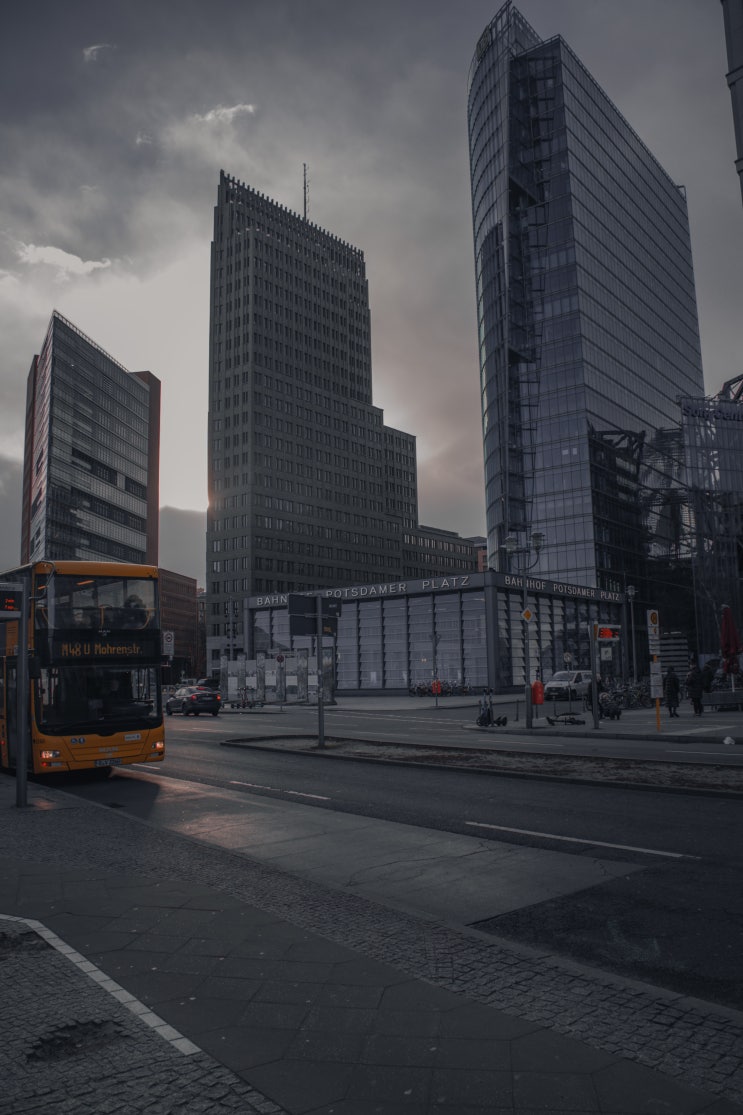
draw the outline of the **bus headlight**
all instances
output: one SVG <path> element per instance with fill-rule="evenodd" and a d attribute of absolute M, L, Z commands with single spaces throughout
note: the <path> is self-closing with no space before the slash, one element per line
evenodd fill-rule
<path fill-rule="evenodd" d="M 42 760 L 49 760 L 60 757 L 61 753 L 59 750 L 41 750 L 40 756 Z"/>
<path fill-rule="evenodd" d="M 153 742 L 152 749 L 154 751 L 163 751 L 165 745 L 163 740 L 158 740 Z"/>

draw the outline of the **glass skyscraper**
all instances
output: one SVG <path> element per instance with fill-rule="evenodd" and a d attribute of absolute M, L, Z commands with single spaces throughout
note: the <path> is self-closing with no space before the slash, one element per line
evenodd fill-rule
<path fill-rule="evenodd" d="M 160 381 L 148 371 L 130 373 L 55 310 L 39 355 L 34 358 L 28 378 L 24 464 L 21 561 L 80 559 L 158 564 Z"/>
<path fill-rule="evenodd" d="M 547 538 L 538 566 L 539 574 L 619 592 L 630 582 L 640 586 L 640 597 L 659 607 L 662 594 L 679 576 L 679 558 L 689 558 L 688 510 L 680 496 L 684 465 L 678 398 L 704 394 L 687 206 L 683 188 L 676 185 L 560 36 L 543 42 L 510 2 L 506 2 L 479 38 L 469 77 L 468 115 L 480 357 L 488 549 L 490 568 L 505 569 L 505 536 L 541 530 Z"/>
<path fill-rule="evenodd" d="M 743 0 L 722 0 L 728 67 L 727 79 L 731 95 L 736 146 L 736 159 L 735 163 L 743 193 Z"/>

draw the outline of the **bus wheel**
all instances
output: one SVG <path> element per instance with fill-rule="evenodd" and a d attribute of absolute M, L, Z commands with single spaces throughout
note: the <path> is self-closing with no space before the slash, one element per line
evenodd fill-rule
<path fill-rule="evenodd" d="M 200 715 L 199 711 L 194 710 L 194 716 L 197 717 Z"/>
<path fill-rule="evenodd" d="M 216 717 L 217 715 L 218 717 L 218 710 L 216 710 L 212 712 L 212 716 Z"/>

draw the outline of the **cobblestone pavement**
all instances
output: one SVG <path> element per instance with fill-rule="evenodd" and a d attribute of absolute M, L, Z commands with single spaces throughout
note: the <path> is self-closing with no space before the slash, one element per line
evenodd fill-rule
<path fill-rule="evenodd" d="M 582 966 L 540 951 L 382 907 L 361 897 L 326 889 L 221 849 L 155 829 L 143 822 L 45 788 L 31 787 L 32 808 L 11 807 L 12 782 L 0 778 L 0 908 L 17 920 L 0 920 L 0 979 L 3 983 L 0 1113 L 219 1112 L 332 1115 L 506 1114 L 604 1112 L 621 1115 L 743 1114 L 743 1015 Z M 242 952 L 222 941 L 209 951 L 198 915 L 216 893 L 225 937 L 229 918 L 243 919 Z M 250 1043 L 282 1029 L 299 1031 L 304 1051 L 297 1053 L 296 1032 L 270 1054 L 250 1055 Z M 213 979 L 214 964 L 230 949 L 232 981 Z M 291 978 L 270 965 L 284 963 L 287 948 L 294 949 Z M 342 967 L 357 972 L 354 988 L 334 973 Z M 375 1005 L 361 993 L 370 986 L 381 989 Z M 175 945 L 192 966 L 171 963 Z M 310 1064 L 308 1047 L 327 1044 Z M 230 1009 L 239 985 L 246 999 Z M 261 946 L 246 952 L 246 933 Z M 180 929 L 165 928 L 176 911 Z M 241 1041 L 230 1045 L 233 1020 Z M 214 1024 L 199 1019 L 214 1010 Z M 138 1002 L 127 990 L 136 981 Z"/>
<path fill-rule="evenodd" d="M 16 1115 L 27 1112 L 36 1115 L 127 1115 L 136 1111 L 156 1115 L 174 1112 L 239 1112 L 248 1115 L 284 1115 L 280 1108 L 170 1028 L 144 1021 L 141 1005 L 37 922 L 0 916 L 0 976 L 2 983 L 2 1018 L 12 1026 L 3 1023 L 1 1112 Z"/>

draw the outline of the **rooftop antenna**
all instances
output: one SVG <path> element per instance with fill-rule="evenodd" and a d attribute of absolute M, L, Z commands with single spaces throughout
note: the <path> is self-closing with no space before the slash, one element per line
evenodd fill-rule
<path fill-rule="evenodd" d="M 307 163 L 303 163 L 303 179 L 304 219 L 307 222 L 309 209 L 309 190 L 308 167 Z"/>

